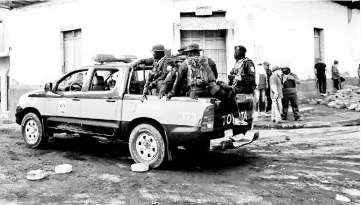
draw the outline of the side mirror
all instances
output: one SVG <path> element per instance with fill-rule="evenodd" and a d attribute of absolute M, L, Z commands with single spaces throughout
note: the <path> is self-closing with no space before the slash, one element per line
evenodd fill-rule
<path fill-rule="evenodd" d="M 52 83 L 48 82 L 50 83 L 46 83 L 44 89 L 46 91 L 51 91 L 52 89 Z"/>

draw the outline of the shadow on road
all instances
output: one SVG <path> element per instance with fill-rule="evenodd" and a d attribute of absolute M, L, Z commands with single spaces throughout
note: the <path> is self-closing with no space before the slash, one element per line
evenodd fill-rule
<path fill-rule="evenodd" d="M 43 153 L 56 151 L 67 152 L 62 156 L 71 160 L 76 160 L 85 161 L 89 156 L 94 157 L 100 160 L 104 159 L 113 160 L 117 160 L 121 163 L 131 164 L 133 161 L 130 157 L 130 155 L 127 143 L 110 142 L 110 141 L 101 140 L 94 138 L 82 138 L 75 135 L 57 135 L 57 136 L 50 138 L 46 150 L 40 151 Z M 162 169 L 169 170 L 178 170 L 180 171 L 185 170 L 189 171 L 194 170 L 194 171 L 201 170 L 218 171 L 239 166 L 246 166 L 255 161 L 256 160 L 263 160 L 251 153 L 250 154 L 246 148 L 241 148 L 224 151 L 211 151 L 201 154 L 195 154 L 179 147 L 175 155 L 175 160 L 168 164 Z"/>

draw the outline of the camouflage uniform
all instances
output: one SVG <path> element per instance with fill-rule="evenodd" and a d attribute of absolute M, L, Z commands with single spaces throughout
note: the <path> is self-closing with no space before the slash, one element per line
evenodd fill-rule
<path fill-rule="evenodd" d="M 172 69 L 167 75 L 161 86 L 159 93 L 160 93 L 160 97 L 164 96 L 162 95 L 166 95 L 168 100 L 174 96 L 177 96 L 176 89 L 179 85 L 177 85 L 181 82 L 179 80 L 179 76 L 178 67 L 176 66 L 172 68 Z"/>
<path fill-rule="evenodd" d="M 166 77 L 168 73 L 166 66 L 167 63 L 170 59 L 165 56 L 158 60 L 153 58 L 139 60 L 137 64 L 144 64 L 147 66 L 152 65 L 153 67 L 149 74 L 148 78 L 145 84 L 143 94 L 148 94 L 148 91 L 156 88 L 158 92 L 159 91 L 162 84 Z"/>
<path fill-rule="evenodd" d="M 246 57 L 242 59 L 237 61 L 236 62 L 234 67 L 231 71 L 229 77 L 229 85 L 233 86 L 236 93 L 239 93 L 252 94 L 257 85 L 256 86 L 255 75 L 255 68 L 254 64 L 252 60 Z M 237 81 L 236 77 L 240 77 L 242 79 L 238 80 Z"/>

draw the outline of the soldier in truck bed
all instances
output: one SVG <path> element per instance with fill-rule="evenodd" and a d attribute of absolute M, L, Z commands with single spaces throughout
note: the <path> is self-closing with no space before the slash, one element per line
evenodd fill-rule
<path fill-rule="evenodd" d="M 181 82 L 180 87 L 176 89 L 179 94 L 182 95 L 186 95 L 190 88 L 190 84 L 191 83 L 187 82 L 187 78 L 188 68 L 190 64 L 190 57 L 195 57 L 197 56 L 202 58 L 199 58 L 199 61 L 203 62 L 205 69 L 210 69 L 212 74 L 212 76 L 211 77 L 209 73 L 207 77 L 212 81 L 210 82 L 215 82 L 218 76 L 218 73 L 214 61 L 210 58 L 203 56 L 200 55 L 200 51 L 203 49 L 199 49 L 199 45 L 197 44 L 190 44 L 184 52 L 188 53 L 187 54 L 187 59 L 180 65 L 179 70 L 179 78 Z M 207 66 L 204 65 L 206 64 Z"/>
<path fill-rule="evenodd" d="M 222 86 L 216 84 L 216 79 L 214 73 L 209 65 L 209 58 L 200 55 L 200 50 L 198 44 L 190 44 L 185 51 L 188 52 L 188 57 L 182 64 L 179 69 L 179 74 L 178 78 L 180 82 L 175 90 L 178 91 L 183 84 L 187 86 L 190 97 L 197 99 L 199 97 L 214 97 L 220 99 L 224 103 L 237 109 L 239 114 L 238 104 L 235 101 L 234 95 Z M 233 124 L 238 125 L 245 125 L 248 123 L 235 116 Z"/>
<path fill-rule="evenodd" d="M 178 71 L 178 67 L 175 62 L 171 61 L 168 61 L 166 64 L 168 72 L 168 74 L 166 78 L 163 82 L 160 89 L 159 93 L 159 97 L 160 99 L 164 96 L 166 96 L 166 100 L 169 101 L 174 95 L 175 97 L 175 89 L 180 81 L 178 79 L 179 74 Z M 177 58 L 176 63 L 178 60 Z"/>
<path fill-rule="evenodd" d="M 159 44 L 153 46 L 152 50 L 153 54 L 153 57 L 148 59 L 141 59 L 134 63 L 132 67 L 138 67 L 140 63 L 141 64 L 149 65 L 153 66 L 152 70 L 150 72 L 143 91 L 143 98 L 147 99 L 146 98 L 146 95 L 153 89 L 157 89 L 155 90 L 159 91 L 162 84 L 168 73 L 167 69 L 166 68 L 166 63 L 171 60 L 169 59 L 165 56 L 165 49 L 163 45 Z M 157 93 L 153 93 L 151 94 L 155 94 Z"/>

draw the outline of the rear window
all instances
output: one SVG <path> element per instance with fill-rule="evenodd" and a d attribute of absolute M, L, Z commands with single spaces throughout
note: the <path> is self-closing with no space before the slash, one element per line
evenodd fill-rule
<path fill-rule="evenodd" d="M 139 95 L 143 93 L 144 86 L 149 74 L 150 70 L 134 70 L 132 73 L 129 84 L 129 88 L 128 93 L 131 94 L 139 94 Z"/>

